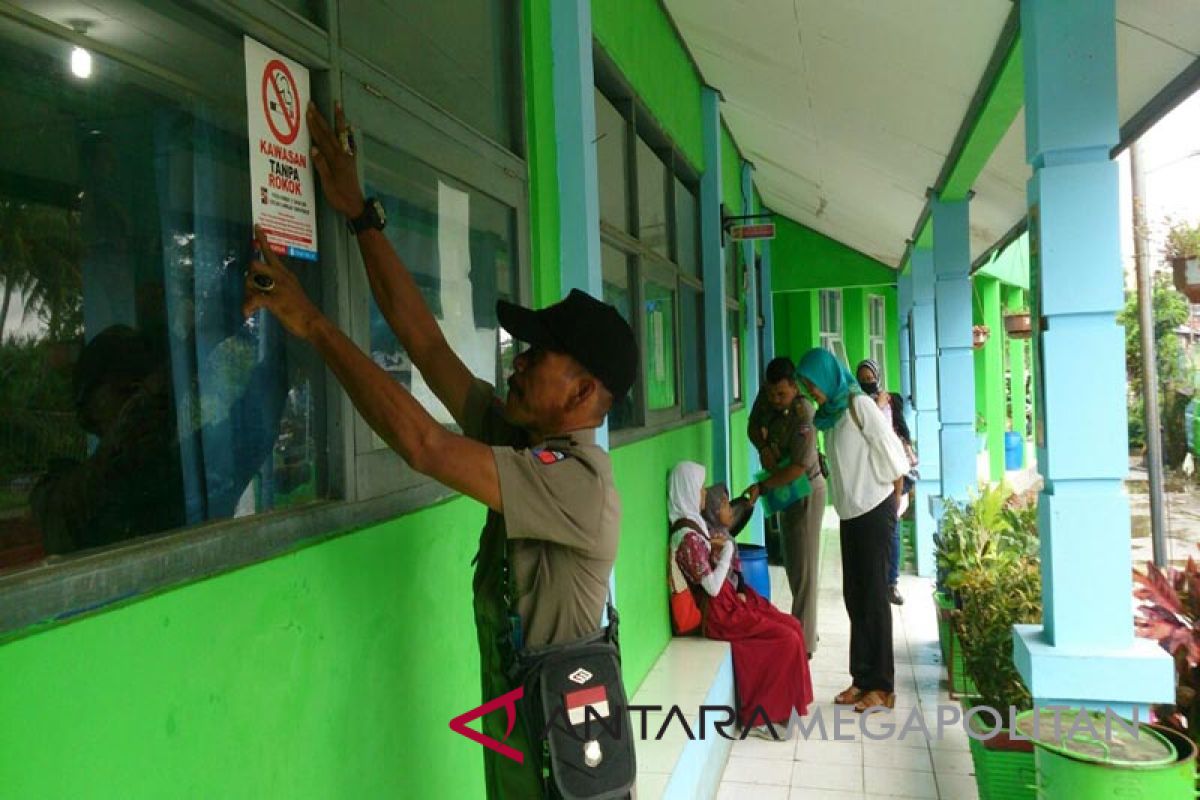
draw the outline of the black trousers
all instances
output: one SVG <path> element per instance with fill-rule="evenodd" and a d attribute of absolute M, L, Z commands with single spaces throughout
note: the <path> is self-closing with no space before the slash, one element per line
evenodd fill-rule
<path fill-rule="evenodd" d="M 888 595 L 888 576 L 891 534 L 896 523 L 894 494 L 889 493 L 885 500 L 869 512 L 854 518 L 840 521 L 840 532 L 843 575 L 843 596 L 851 624 L 850 669 L 854 685 L 864 691 L 880 690 L 894 692 L 894 661 L 892 631 L 892 613 Z"/>

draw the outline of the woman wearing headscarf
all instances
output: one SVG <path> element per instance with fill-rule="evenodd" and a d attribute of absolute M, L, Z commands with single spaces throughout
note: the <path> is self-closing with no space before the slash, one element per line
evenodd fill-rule
<path fill-rule="evenodd" d="M 731 642 L 740 727 L 765 738 L 785 739 L 793 711 L 803 717 L 813 697 L 803 630 L 799 622 L 772 606 L 741 579 L 735 568 L 736 548 L 723 530 L 732 521 L 723 511 L 729 502 L 717 503 L 718 529 L 711 529 L 703 513 L 707 499 L 704 466 L 691 462 L 682 462 L 673 469 L 669 481 L 669 516 L 671 523 L 671 556 L 694 591 L 703 616 L 703 633 L 708 638 Z"/>
<path fill-rule="evenodd" d="M 826 452 L 830 463 L 829 490 L 839 518 L 843 575 L 843 596 L 851 624 L 850 669 L 853 684 L 835 697 L 836 704 L 853 704 L 859 713 L 873 706 L 893 707 L 895 700 L 891 610 L 888 597 L 888 550 L 903 476 L 909 468 L 903 449 L 877 405 L 863 394 L 853 374 L 826 349 L 812 349 L 801 358 L 797 369 L 802 384 L 818 405 L 813 424 L 825 434 Z"/>
<path fill-rule="evenodd" d="M 855 371 L 858 383 L 864 393 L 873 398 L 903 446 L 911 468 L 915 463 L 915 456 L 912 447 L 910 432 L 904 418 L 902 397 L 898 394 L 890 393 L 884 389 L 879 364 L 872 359 L 865 359 L 858 364 Z M 902 605 L 904 601 L 898 590 L 900 547 L 900 524 L 898 518 L 891 538 L 888 580 L 889 584 L 889 601 L 895 605 Z M 906 484 L 904 494 L 908 493 Z"/>

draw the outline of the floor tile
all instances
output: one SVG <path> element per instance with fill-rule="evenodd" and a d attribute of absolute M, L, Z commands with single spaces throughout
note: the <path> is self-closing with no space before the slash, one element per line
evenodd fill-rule
<path fill-rule="evenodd" d="M 863 762 L 863 750 L 859 742 L 840 742 L 813 740 L 806 741 L 800 740 L 796 742 L 793 758 L 798 761 L 820 764 L 833 764 L 851 766 L 861 766 Z"/>
<path fill-rule="evenodd" d="M 938 800 L 938 791 L 933 774 L 929 772 L 869 767 L 865 771 L 865 794 L 872 798 L 892 797 L 917 798 L 924 800 Z"/>
<path fill-rule="evenodd" d="M 805 762 L 795 762 L 792 769 L 791 786 L 816 789 L 829 789 L 854 792 L 863 792 L 863 775 L 862 768 L 857 766 L 828 764 L 812 764 Z"/>
<path fill-rule="evenodd" d="M 940 796 L 944 800 L 978 800 L 978 788 L 975 778 L 957 775 L 946 775 L 939 773 L 935 777 Z"/>
<path fill-rule="evenodd" d="M 928 772 L 934 772 L 929 751 L 924 748 L 916 748 L 893 746 L 891 747 L 881 747 L 863 748 L 863 763 L 867 771 L 881 768 Z"/>
<path fill-rule="evenodd" d="M 725 767 L 722 780 L 739 783 L 789 786 L 793 762 L 780 758 L 771 759 L 731 756 Z M 787 743 L 778 743 L 781 748 L 787 749 Z"/>
<path fill-rule="evenodd" d="M 857 792 L 849 792 L 815 789 L 800 787 L 793 787 L 788 800 L 865 800 L 865 795 Z"/>
<path fill-rule="evenodd" d="M 718 788 L 717 800 L 789 800 L 791 789 L 787 786 L 767 786 L 758 784 L 723 781 Z M 639 796 L 638 800 L 643 800 Z"/>

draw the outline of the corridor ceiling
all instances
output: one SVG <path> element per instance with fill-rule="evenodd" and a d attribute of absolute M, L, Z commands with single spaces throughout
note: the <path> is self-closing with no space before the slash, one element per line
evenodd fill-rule
<path fill-rule="evenodd" d="M 663 0 L 708 84 L 723 93 L 722 115 L 746 158 L 755 165 L 755 180 L 767 207 L 891 266 L 899 266 L 926 201 L 926 190 L 936 183 L 1015 4 L 1003 0 Z M 1200 0 L 1117 0 L 1119 121 L 1123 125 L 1200 57 Z M 1025 215 L 1025 184 L 1030 172 L 1025 160 L 1024 114 L 1019 112 L 975 181 L 971 208 L 972 258 L 980 256 Z"/>

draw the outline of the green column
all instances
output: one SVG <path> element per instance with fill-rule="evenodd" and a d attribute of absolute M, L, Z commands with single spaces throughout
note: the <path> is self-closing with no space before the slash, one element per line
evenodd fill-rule
<path fill-rule="evenodd" d="M 1004 475 L 1004 435 L 1006 428 L 1004 365 L 1004 335 L 1000 285 L 997 279 L 985 276 L 977 276 L 976 285 L 982 309 L 983 324 L 989 328 L 990 335 L 982 351 L 982 364 L 984 376 L 984 391 L 982 397 L 977 393 L 977 403 L 981 405 L 983 415 L 987 425 L 987 440 L 990 480 L 1001 481 Z"/>
<path fill-rule="evenodd" d="M 1026 387 L 1028 340 L 1009 338 L 1008 343 L 1009 385 L 1009 394 L 1011 401 L 1009 409 L 1010 430 L 1020 433 L 1024 442 L 1027 433 L 1027 420 L 1026 406 L 1027 400 Z M 1019 313 L 1027 310 L 1023 289 L 1016 287 L 1005 287 L 1005 313 Z"/>
<path fill-rule="evenodd" d="M 853 371 L 858 362 L 868 357 L 868 317 L 866 311 L 865 291 L 860 288 L 847 288 L 842 291 L 843 317 L 843 340 L 850 370 Z"/>

